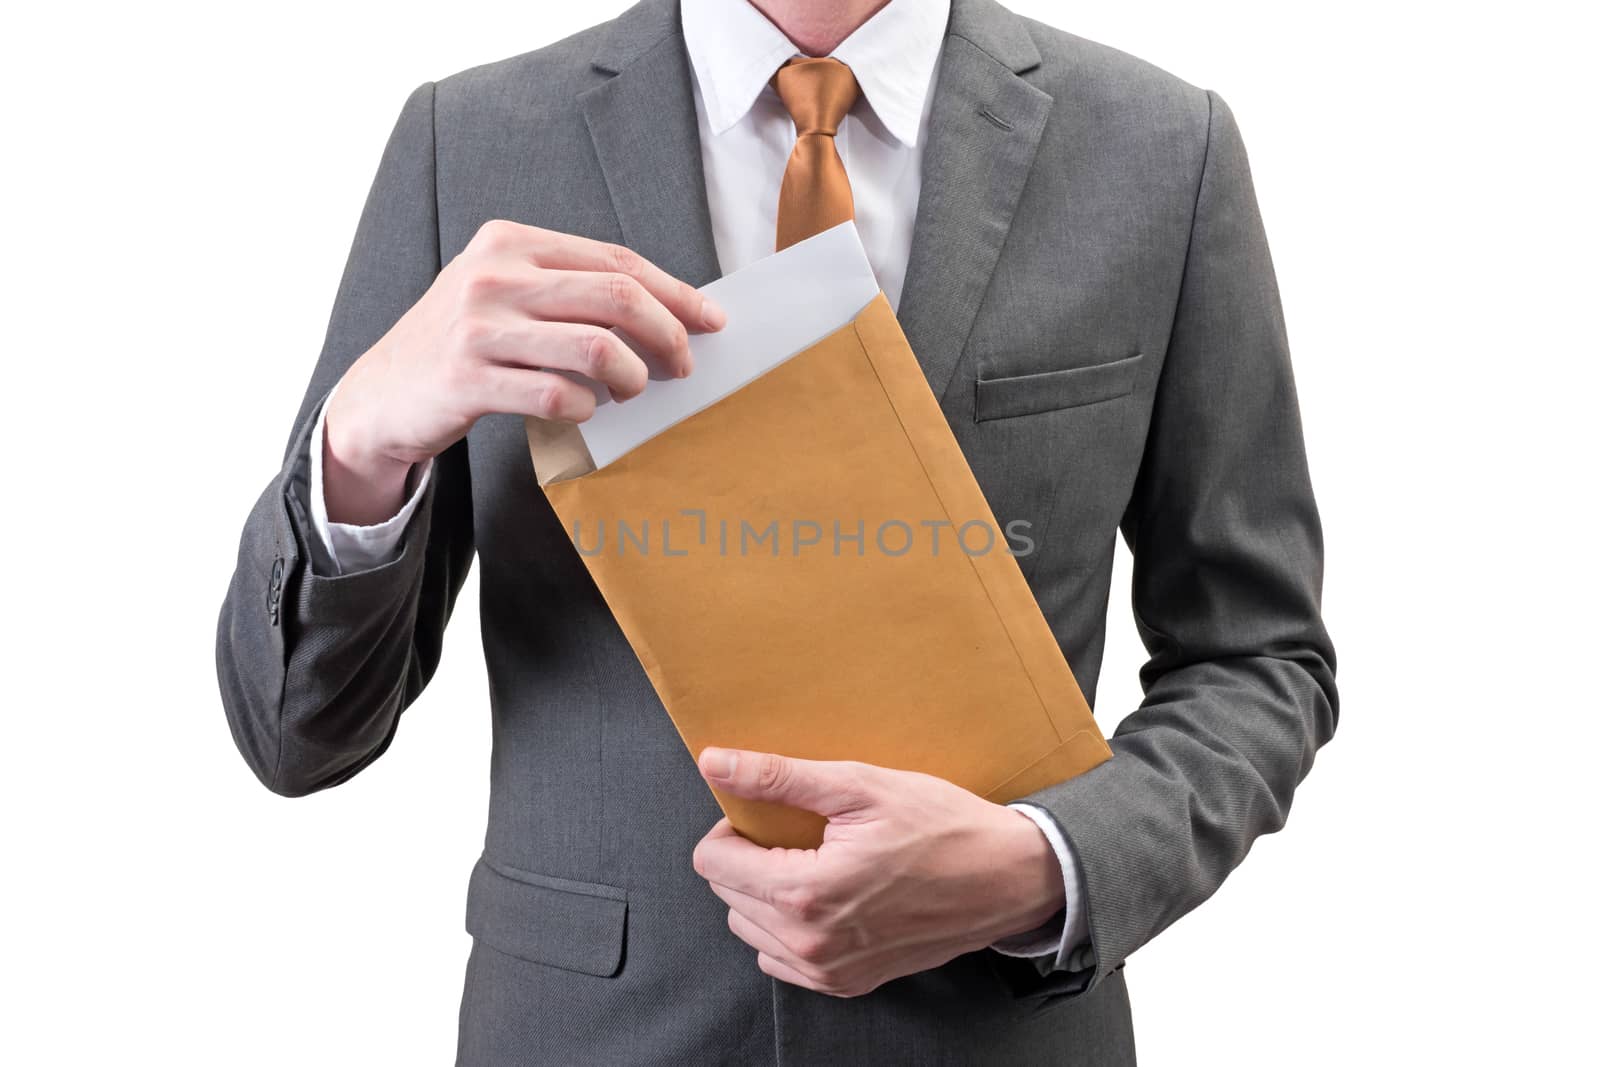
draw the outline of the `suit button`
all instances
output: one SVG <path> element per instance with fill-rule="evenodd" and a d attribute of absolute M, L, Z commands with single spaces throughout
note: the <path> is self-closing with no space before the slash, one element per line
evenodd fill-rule
<path fill-rule="evenodd" d="M 274 559 L 271 571 L 267 599 L 267 609 L 273 625 L 277 625 L 279 621 L 279 606 L 280 602 L 284 569 L 284 558 L 279 556 Z"/>

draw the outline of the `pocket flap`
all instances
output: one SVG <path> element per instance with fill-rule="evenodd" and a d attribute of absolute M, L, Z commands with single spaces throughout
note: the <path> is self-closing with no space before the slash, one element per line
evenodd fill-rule
<path fill-rule="evenodd" d="M 1134 389 L 1142 360 L 1142 352 L 1109 363 L 1062 369 L 1021 376 L 976 380 L 974 420 L 983 421 L 1078 407 L 1113 399 L 1126 395 Z"/>
<path fill-rule="evenodd" d="M 524 960 L 601 977 L 617 974 L 622 959 L 626 922 L 626 892 L 621 888 L 538 875 L 480 859 L 473 871 L 469 885 L 466 924 L 469 934 L 496 950 Z"/>

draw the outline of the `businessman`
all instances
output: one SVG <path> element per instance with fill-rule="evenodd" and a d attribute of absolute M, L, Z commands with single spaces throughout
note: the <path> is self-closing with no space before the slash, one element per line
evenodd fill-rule
<path fill-rule="evenodd" d="M 446 620 L 475 556 L 495 729 L 486 848 L 468 883 L 469 960 L 458 1031 L 460 1064 L 1124 1064 L 1135 1060 L 1123 961 L 1213 892 L 1259 836 L 1276 830 L 1337 717 L 1333 651 L 1320 618 L 1321 543 L 1275 282 L 1239 131 L 1223 101 L 1135 59 L 977 0 L 645 0 L 614 20 L 544 49 L 421 85 L 406 101 L 379 166 L 284 460 L 249 515 L 218 627 L 218 667 L 224 704 L 239 750 L 270 790 L 295 797 L 346 781 L 381 754 L 437 666 Z M 1117 533 L 1132 548 L 1134 611 L 1148 652 L 1142 704 L 1119 724 L 1108 763 L 1004 807 L 934 778 L 880 767 L 714 748 L 692 762 L 564 530 L 535 486 L 522 416 L 585 420 L 594 394 L 557 371 L 578 371 L 625 399 L 646 388 L 646 364 L 609 329 L 618 326 L 672 374 L 692 374 L 687 335 L 721 328 L 727 315 L 693 288 L 850 217 L 960 445 L 999 519 L 1030 522 L 1025 576 L 1088 698 L 1094 699 Z M 721 822 L 706 782 L 735 794 L 804 807 L 829 817 L 827 840 L 814 852 L 760 849 Z"/>

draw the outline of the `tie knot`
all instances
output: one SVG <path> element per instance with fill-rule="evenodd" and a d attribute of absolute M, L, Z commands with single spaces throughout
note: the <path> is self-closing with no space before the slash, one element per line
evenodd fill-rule
<path fill-rule="evenodd" d="M 859 93 L 859 87 L 849 67 L 834 58 L 793 58 L 783 65 L 773 77 L 772 84 L 795 123 L 797 136 L 809 134 L 835 135 L 842 119 L 853 105 Z"/>

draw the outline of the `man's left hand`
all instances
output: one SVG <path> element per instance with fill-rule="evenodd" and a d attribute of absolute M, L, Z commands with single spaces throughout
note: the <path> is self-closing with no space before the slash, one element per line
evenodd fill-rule
<path fill-rule="evenodd" d="M 695 847 L 693 866 L 728 907 L 731 932 L 756 950 L 759 969 L 775 978 L 829 995 L 857 997 L 894 978 L 930 968 L 1008 936 L 1039 928 L 1064 906 L 1061 866 L 1044 836 L 1029 817 L 933 776 L 853 762 L 812 761 L 765 753 L 707 748 L 698 763 L 706 780 L 721 791 L 813 811 L 828 818 L 822 845 L 815 849 L 764 848 L 739 835 L 724 818 Z"/>

